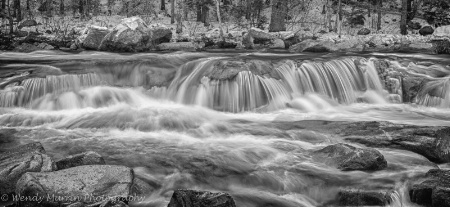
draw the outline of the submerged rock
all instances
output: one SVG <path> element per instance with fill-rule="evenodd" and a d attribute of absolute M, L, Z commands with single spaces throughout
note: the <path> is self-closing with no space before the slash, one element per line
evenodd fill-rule
<path fill-rule="evenodd" d="M 167 207 L 237 207 L 232 197 L 227 193 L 218 192 L 216 193 L 204 191 L 188 190 L 175 190 L 169 203 Z"/>
<path fill-rule="evenodd" d="M 37 143 L 32 143 L 5 150 L 0 155 L 0 194 L 5 194 L 10 193 L 15 191 L 16 182 L 19 180 L 22 175 L 28 172 L 49 172 L 54 170 L 55 166 L 53 161 L 51 157 L 47 156 L 43 147 L 41 144 L 36 142 Z"/>
<path fill-rule="evenodd" d="M 337 202 L 339 206 L 384 206 L 388 205 L 391 201 L 391 191 L 375 190 L 368 190 L 350 189 L 346 189 L 340 191 L 337 196 Z"/>
<path fill-rule="evenodd" d="M 102 165 L 106 164 L 102 156 L 95 152 L 91 151 L 87 152 L 86 152 L 70 156 L 60 160 L 55 163 L 57 168 L 57 170 L 61 170 L 74 167 L 85 165 Z"/>
<path fill-rule="evenodd" d="M 371 171 L 376 170 L 381 170 L 387 167 L 387 162 L 382 154 L 378 151 L 374 149 L 368 149 L 357 148 L 353 146 L 346 144 L 339 143 L 341 144 L 330 145 L 320 150 L 313 152 L 313 159 L 317 160 L 322 161 L 326 164 L 336 167 L 344 171 L 359 170 L 367 170 Z"/>
<path fill-rule="evenodd" d="M 417 182 L 412 187 L 409 192 L 410 198 L 412 202 L 422 205 L 426 206 L 435 207 L 450 207 L 450 170 L 433 169 L 428 171 L 424 179 Z"/>
<path fill-rule="evenodd" d="M 86 205 L 103 202 L 107 199 L 112 199 L 117 200 L 121 198 L 126 198 L 131 196 L 131 187 L 133 183 L 133 173 L 131 169 L 123 166 L 103 165 L 86 165 L 53 172 L 40 173 L 34 172 L 24 174 L 17 183 L 16 188 L 16 194 L 23 196 L 37 196 L 45 198 L 41 203 L 26 201 L 18 203 L 21 206 L 55 206 L 68 205 L 74 203 L 81 203 Z"/>

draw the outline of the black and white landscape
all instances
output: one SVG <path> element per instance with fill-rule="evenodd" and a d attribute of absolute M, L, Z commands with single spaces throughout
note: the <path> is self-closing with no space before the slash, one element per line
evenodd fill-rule
<path fill-rule="evenodd" d="M 0 206 L 16 207 L 126 207 L 289 207 L 381 206 L 386 207 L 450 207 L 450 0 L 442 0 L 122 0 L 118 1 L 82 0 L 1 0 L 0 55 Z"/>

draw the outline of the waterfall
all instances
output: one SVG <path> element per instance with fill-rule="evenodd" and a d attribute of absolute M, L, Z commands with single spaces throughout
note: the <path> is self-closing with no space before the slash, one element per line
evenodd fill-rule
<path fill-rule="evenodd" d="M 33 78 L 27 79 L 21 82 L 19 86 L 12 85 L 7 87 L 3 90 L 0 90 L 0 107 L 26 106 L 33 101 L 48 94 L 56 94 L 68 91 L 79 90 L 85 87 L 87 87 L 105 84 L 107 83 L 101 79 L 99 75 L 92 73 L 87 74 L 73 74 L 54 76 L 55 75 L 47 76 L 44 78 Z"/>
<path fill-rule="evenodd" d="M 250 70 L 241 71 L 232 79 L 214 79 L 207 76 L 214 64 L 221 59 L 209 59 L 200 61 L 192 67 L 183 69 L 178 72 L 176 77 L 168 89 L 171 98 L 178 102 L 186 104 L 199 105 L 222 111 L 238 112 L 258 109 L 264 107 L 267 111 L 284 107 L 291 100 L 312 93 L 324 95 L 340 103 L 346 104 L 355 103 L 360 93 L 370 90 L 379 91 L 383 90 L 377 71 L 371 59 L 349 58 L 344 58 L 323 62 L 309 62 L 297 63 L 292 60 L 284 60 L 272 68 L 278 77 L 256 74 Z M 154 88 L 151 93 L 160 95 L 161 88 Z"/>
<path fill-rule="evenodd" d="M 450 106 L 450 96 L 448 91 L 450 91 L 450 79 L 449 77 L 445 77 L 440 79 L 434 80 L 427 83 L 419 92 L 416 98 L 416 103 L 427 106 L 449 108 Z"/>

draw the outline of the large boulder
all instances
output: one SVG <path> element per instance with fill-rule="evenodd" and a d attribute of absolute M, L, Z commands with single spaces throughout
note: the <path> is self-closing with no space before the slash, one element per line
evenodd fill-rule
<path fill-rule="evenodd" d="M 11 193 L 15 191 L 16 182 L 19 180 L 22 175 L 28 172 L 49 172 L 55 170 L 55 166 L 53 161 L 51 157 L 47 156 L 43 147 L 40 143 L 29 143 L 31 144 L 22 145 L 14 148 L 8 149 L 0 153 L 0 194 L 4 194 Z"/>
<path fill-rule="evenodd" d="M 416 182 L 412 187 L 409 192 L 410 198 L 412 202 L 422 205 L 426 206 L 435 207 L 450 207 L 450 170 L 432 169 L 426 173 L 425 178 Z"/>
<path fill-rule="evenodd" d="M 341 170 L 346 171 L 357 170 L 368 171 L 381 170 L 387 167 L 387 162 L 382 154 L 378 151 L 374 149 L 364 148 L 357 148 L 353 146 L 346 144 L 339 143 L 341 144 L 330 145 L 320 150 L 313 152 L 313 159 L 324 163 L 328 165 L 336 167 Z"/>
<path fill-rule="evenodd" d="M 128 52 L 147 51 L 153 48 L 158 44 L 165 42 L 169 42 L 172 36 L 171 29 L 160 26 L 149 27 L 141 18 L 137 17 L 132 17 L 130 18 L 126 18 L 109 33 L 104 37 L 102 42 L 99 48 L 100 50 L 119 51 Z"/>
<path fill-rule="evenodd" d="M 371 30 L 367 28 L 363 28 L 361 29 L 356 33 L 359 35 L 369 35 L 371 31 L 369 31 Z"/>
<path fill-rule="evenodd" d="M 426 26 L 422 27 L 419 31 L 419 34 L 423 36 L 425 36 L 430 35 L 434 33 L 434 29 L 430 26 Z"/>
<path fill-rule="evenodd" d="M 38 24 L 35 20 L 29 19 L 27 20 L 25 20 L 19 24 L 18 29 L 23 29 L 21 28 L 28 27 L 37 26 Z"/>
<path fill-rule="evenodd" d="M 98 50 L 101 44 L 103 39 L 110 31 L 106 27 L 90 26 L 87 29 L 86 36 L 81 39 L 81 43 L 80 44 L 83 48 L 87 49 Z"/>
<path fill-rule="evenodd" d="M 370 190 L 350 189 L 343 189 L 338 193 L 337 198 L 337 202 L 339 206 L 384 206 L 388 205 L 391 201 L 391 197 L 392 191 L 380 190 Z"/>
<path fill-rule="evenodd" d="M 266 44 L 271 42 L 271 40 L 275 37 L 269 33 L 257 28 L 251 28 L 248 32 L 248 33 L 253 39 L 253 43 L 258 44 Z"/>
<path fill-rule="evenodd" d="M 41 198 L 46 198 L 39 203 L 32 201 L 22 201 L 17 204 L 26 207 L 30 206 L 37 207 L 66 206 L 73 203 L 81 203 L 85 205 L 89 205 L 103 202 L 107 199 L 115 199 L 117 200 L 127 198 L 131 195 L 131 188 L 133 184 L 133 173 L 131 169 L 123 166 L 103 165 L 86 165 L 53 172 L 39 173 L 36 172 L 24 174 L 16 184 L 16 194 L 27 197 L 35 196 Z"/>
<path fill-rule="evenodd" d="M 85 165 L 102 165 L 106 164 L 102 156 L 97 153 L 92 151 L 82 153 L 78 154 L 69 156 L 63 159 L 59 160 L 55 163 L 56 165 L 57 170 L 61 170 L 74 167 Z"/>
<path fill-rule="evenodd" d="M 285 42 L 283 40 L 279 39 L 274 39 L 271 44 L 270 47 L 272 49 L 285 49 Z"/>
<path fill-rule="evenodd" d="M 450 37 L 450 25 L 446 25 L 446 26 L 437 27 L 435 31 L 434 30 L 434 35 L 437 36 L 445 36 Z"/>
<path fill-rule="evenodd" d="M 228 193 L 216 192 L 218 193 L 204 191 L 188 190 L 176 190 L 173 194 L 168 207 L 237 207 L 232 197 Z"/>

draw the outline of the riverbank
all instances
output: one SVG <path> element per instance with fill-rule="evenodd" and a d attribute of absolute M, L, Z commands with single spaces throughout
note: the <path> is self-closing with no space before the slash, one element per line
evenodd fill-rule
<path fill-rule="evenodd" d="M 184 51 L 201 51 L 213 49 L 233 49 L 241 51 L 249 50 L 258 51 L 284 50 L 292 53 L 307 52 L 415 52 L 430 54 L 450 54 L 450 26 L 439 27 L 435 30 L 429 26 L 424 27 L 419 29 L 411 35 L 381 34 L 374 34 L 369 29 L 363 28 L 355 35 L 341 35 L 331 32 L 311 32 L 307 28 L 296 32 L 290 31 L 273 33 L 254 28 L 231 31 L 225 32 L 222 37 L 218 28 L 213 29 L 200 34 L 192 35 L 177 34 L 173 29 L 162 24 L 147 25 L 140 17 L 123 18 L 123 20 L 115 26 L 110 28 L 91 25 L 81 28 L 72 28 L 70 33 L 62 37 L 46 33 L 38 33 L 34 32 L 37 23 L 32 20 L 22 23 L 24 29 L 16 32 L 14 39 L 2 38 L 0 50 L 10 50 L 20 52 L 29 52 L 39 50 L 53 50 L 72 51 L 91 50 L 117 52 Z"/>

